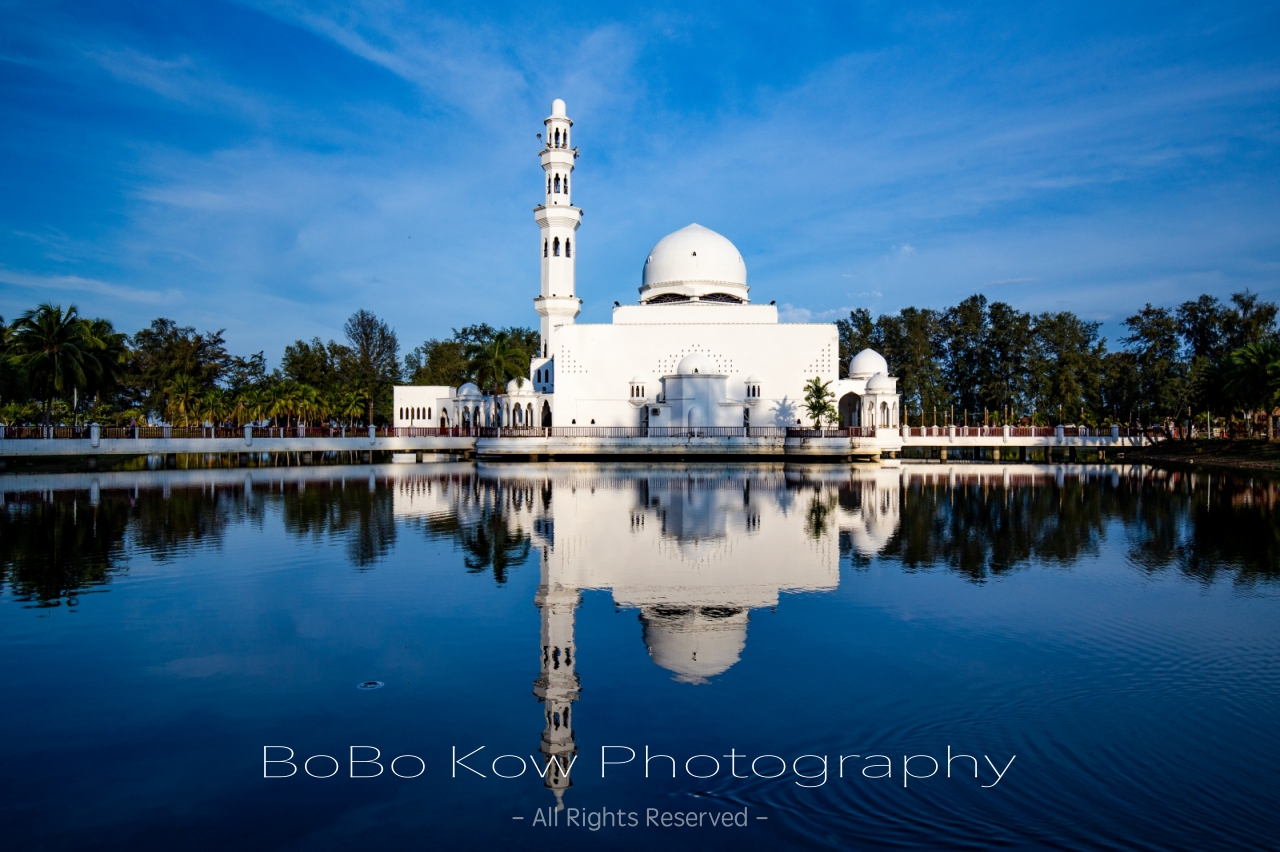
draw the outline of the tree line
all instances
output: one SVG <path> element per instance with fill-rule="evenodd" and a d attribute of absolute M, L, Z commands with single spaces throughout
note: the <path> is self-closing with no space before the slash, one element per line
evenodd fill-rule
<path fill-rule="evenodd" d="M 914 425 L 1034 423 L 1100 425 L 1108 423 L 1155 425 L 1194 418 L 1203 425 L 1208 415 L 1250 425 L 1280 405 L 1280 331 L 1277 327 L 1277 306 L 1246 290 L 1232 295 L 1226 302 L 1207 294 L 1173 308 L 1146 306 L 1124 320 L 1125 333 L 1117 349 L 1109 349 L 1098 324 L 1066 311 L 1031 314 L 978 294 L 946 309 L 909 308 L 874 318 L 863 308 L 838 321 L 842 362 L 868 346 L 883 354 L 898 382 L 904 416 Z M 1269 436 L 1272 418 L 1264 418 Z"/>
<path fill-rule="evenodd" d="M 175 425 L 267 423 L 284 425 L 380 423 L 391 420 L 392 388 L 396 383 L 458 385 L 471 380 L 490 390 L 500 390 L 509 379 L 526 374 L 537 345 L 538 332 L 525 328 L 495 329 L 485 324 L 468 326 L 445 340 L 429 339 L 401 359 L 397 334 L 387 323 L 365 309 L 354 312 L 344 326 L 344 341 L 297 340 L 285 347 L 277 368 L 269 371 L 264 351 L 241 357 L 227 352 L 223 329 L 201 332 L 163 317 L 131 335 L 119 332 L 108 319 L 81 317 L 78 307 L 43 303 L 8 324 L 0 317 L 0 424 L 80 424 L 93 422 L 112 426 L 164 421 Z"/>
<path fill-rule="evenodd" d="M 1126 333 L 1114 351 L 1099 334 L 1100 325 L 1066 311 L 1030 314 L 977 294 L 947 309 L 910 308 L 876 317 L 863 308 L 838 323 L 842 365 L 864 347 L 882 352 L 899 381 L 904 419 L 911 423 L 1140 423 L 1149 425 L 1214 415 L 1249 427 L 1257 423 L 1280 405 L 1280 334 L 1277 305 L 1244 290 L 1223 301 L 1207 294 L 1173 308 L 1146 306 L 1124 321 Z M 536 329 L 471 324 L 442 339 L 429 339 L 402 356 L 395 330 L 369 311 L 357 310 L 344 325 L 344 341 L 297 340 L 285 347 L 277 368 L 268 371 L 264 352 L 238 357 L 227 352 L 222 330 L 201 332 L 163 317 L 131 335 L 119 332 L 108 319 L 82 317 L 77 308 L 44 303 L 8 324 L 0 317 L 0 423 L 174 423 L 370 424 L 390 420 L 394 384 L 458 386 L 468 381 L 499 394 L 510 379 L 526 375 L 540 344 Z"/>

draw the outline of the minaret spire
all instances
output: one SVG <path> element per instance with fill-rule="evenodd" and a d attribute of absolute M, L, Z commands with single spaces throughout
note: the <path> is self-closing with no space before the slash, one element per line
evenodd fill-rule
<path fill-rule="evenodd" d="M 552 114 L 544 120 L 545 130 L 544 148 L 539 154 L 544 172 L 545 202 L 534 209 L 535 217 L 540 229 L 541 277 L 540 295 L 535 299 L 535 307 L 541 318 L 540 328 L 543 359 L 553 359 L 556 353 L 555 332 L 559 326 L 573 323 L 581 308 L 581 300 L 576 297 L 575 270 L 577 243 L 576 232 L 581 221 L 582 210 L 571 204 L 572 171 L 579 152 L 571 144 L 572 120 L 566 116 L 564 100 L 555 99 L 552 104 Z"/>

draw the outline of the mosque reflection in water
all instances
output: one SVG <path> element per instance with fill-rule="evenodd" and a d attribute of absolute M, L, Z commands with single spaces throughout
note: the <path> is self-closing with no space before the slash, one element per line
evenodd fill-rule
<path fill-rule="evenodd" d="M 404 535 L 456 542 L 467 570 L 506 583 L 509 573 L 537 558 L 540 573 L 535 602 L 540 611 L 540 671 L 532 690 L 546 713 L 541 743 L 546 782 L 561 806 L 570 781 L 565 771 L 576 751 L 573 708 L 580 695 L 574 617 L 583 590 L 607 590 L 618 607 L 638 609 L 642 639 L 653 662 L 692 688 L 729 670 L 745 652 L 751 610 L 777 606 L 782 592 L 830 592 L 841 582 L 841 567 L 859 568 L 876 559 L 908 570 L 949 569 L 975 582 L 1035 564 L 1064 564 L 1095 553 L 1111 530 L 1122 529 L 1128 563 L 1141 571 L 1175 570 L 1204 583 L 1224 573 L 1239 585 L 1280 579 L 1280 539 L 1274 513 L 1280 494 L 1277 482 L 1133 467 L 959 466 L 854 467 L 522 465 L 457 465 L 175 471 L 38 477 L 0 476 L 0 580 L 6 597 L 35 608 L 77 605 L 85 592 L 100 591 L 126 566 L 130 547 L 162 560 L 219 540 L 238 524 L 256 524 L 273 509 L 293 536 L 342 542 L 349 562 L 360 571 L 374 569 Z"/>
<path fill-rule="evenodd" d="M 886 546 L 899 524 L 901 476 L 898 470 L 876 469 L 851 476 L 847 468 L 814 468 L 802 474 L 766 469 L 689 468 L 667 472 L 582 469 L 570 466 L 483 466 L 476 477 L 399 479 L 395 485 L 394 508 L 399 517 L 456 520 L 460 529 L 485 530 L 499 559 L 505 549 L 498 541 L 537 552 L 541 570 L 536 602 L 541 614 L 541 668 L 533 693 L 544 706 L 545 726 L 541 742 L 546 782 L 563 808 L 563 791 L 572 783 L 563 770 L 576 754 L 572 709 L 581 689 L 576 668 L 575 617 L 581 590 L 611 590 L 616 607 L 637 609 L 650 658 L 684 684 L 701 684 L 733 667 L 745 648 L 750 610 L 777 606 L 781 592 L 834 590 L 839 582 L 841 543 L 868 558 Z M 493 530 L 496 517 L 502 518 L 503 531 Z"/>
<path fill-rule="evenodd" d="M 665 471 L 508 464 L 444 478 L 406 477 L 395 482 L 394 510 L 402 518 L 444 519 L 462 530 L 482 531 L 485 545 L 472 553 L 501 580 L 499 565 L 511 552 L 538 555 L 540 576 L 536 602 L 541 614 L 540 671 L 533 693 L 544 706 L 545 726 L 541 742 L 546 782 L 561 808 L 575 746 L 572 709 L 581 689 L 576 669 L 575 614 L 581 590 L 610 590 L 616 607 L 637 609 L 650 659 L 683 684 L 700 685 L 732 668 L 744 652 L 751 609 L 777 606 L 781 593 L 835 590 L 842 563 L 858 567 L 877 557 L 894 559 L 908 569 L 945 565 L 975 581 L 1037 561 L 1066 563 L 1097 550 L 1109 519 L 1127 519 L 1133 561 L 1158 569 L 1187 556 L 1178 532 L 1200 486 L 1204 511 L 1212 511 L 1213 483 L 1166 472 L 1128 468 L 1061 469 L 1024 467 L 982 468 L 688 468 Z M 1280 564 L 1280 546 L 1271 514 L 1280 495 L 1274 482 L 1231 486 L 1217 515 L 1238 530 L 1250 523 L 1241 508 L 1265 513 L 1267 521 L 1251 527 L 1250 541 L 1192 535 L 1201 548 L 1183 570 L 1226 564 L 1245 569 L 1242 579 L 1274 575 Z"/>

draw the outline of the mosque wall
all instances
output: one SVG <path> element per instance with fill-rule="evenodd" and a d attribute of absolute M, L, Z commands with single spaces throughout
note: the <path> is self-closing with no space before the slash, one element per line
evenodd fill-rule
<path fill-rule="evenodd" d="M 645 397 L 652 403 L 663 389 L 661 377 L 674 374 L 682 357 L 701 352 L 714 362 L 718 371 L 728 376 L 724 392 L 733 405 L 708 410 L 706 425 L 742 426 L 747 376 L 760 377 L 761 400 L 751 408 L 750 421 L 752 426 L 794 426 L 807 420 L 803 410 L 804 383 L 815 376 L 834 383 L 839 373 L 837 328 L 832 324 L 722 324 L 640 325 L 576 324 L 560 330 L 555 361 L 554 425 L 639 426 L 642 406 L 632 404 L 630 390 L 633 377 L 643 379 Z M 680 426 L 688 424 L 671 422 L 671 412 L 660 407 L 661 414 L 650 419 L 649 426 Z"/>

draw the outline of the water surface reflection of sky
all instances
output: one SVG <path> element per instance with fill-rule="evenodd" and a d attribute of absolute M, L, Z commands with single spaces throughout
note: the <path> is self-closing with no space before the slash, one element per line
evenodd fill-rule
<path fill-rule="evenodd" d="M 1274 512 L 1280 489 L 1270 480 L 1125 467 L 965 466 L 448 465 L 223 469 L 0 477 L 0 636 L 8 650 L 0 673 L 23 692 L 0 711 L 7 728 L 4 811 L 24 847 L 150 848 L 176 831 L 209 848 L 348 848 L 351 844 L 541 845 L 540 829 L 568 847 L 710 844 L 709 829 L 533 827 L 536 814 L 614 810 L 743 809 L 764 817 L 733 837 L 740 848 L 876 846 L 1066 848 L 1244 848 L 1275 837 L 1280 774 L 1274 762 L 1280 671 L 1280 546 Z M 697 754 L 890 756 L 886 779 L 854 771 L 809 788 L 786 776 L 643 778 L 642 761 L 600 778 L 601 745 L 655 748 L 679 761 Z M 302 758 L 369 744 L 426 761 L 419 779 L 331 777 L 263 779 L 262 746 L 284 744 Z M 996 786 L 936 777 L 903 785 L 905 756 L 944 756 L 948 747 L 1017 759 Z M 522 778 L 451 777 L 450 749 L 524 756 Z"/>

